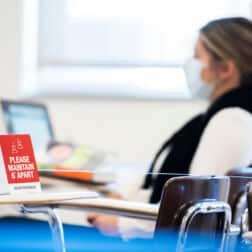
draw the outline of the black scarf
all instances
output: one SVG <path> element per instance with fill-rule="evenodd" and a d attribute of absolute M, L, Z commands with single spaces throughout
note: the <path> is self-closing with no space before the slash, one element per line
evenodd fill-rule
<path fill-rule="evenodd" d="M 150 203 L 156 203 L 160 201 L 163 186 L 168 179 L 175 176 L 166 174 L 164 173 L 175 174 L 189 174 L 189 168 L 199 143 L 204 130 L 211 119 L 216 113 L 223 109 L 233 107 L 238 107 L 244 109 L 252 114 L 252 78 L 250 78 L 245 81 L 243 81 L 241 86 L 228 92 L 216 100 L 209 108 L 206 112 L 195 117 L 187 123 L 169 139 L 163 145 L 157 153 L 153 160 L 147 176 L 146 176 L 143 188 L 146 189 L 153 185 L 153 190 L 150 199 Z M 151 174 L 160 156 L 168 148 L 170 149 L 169 153 L 164 160 L 158 175 L 154 181 Z"/>

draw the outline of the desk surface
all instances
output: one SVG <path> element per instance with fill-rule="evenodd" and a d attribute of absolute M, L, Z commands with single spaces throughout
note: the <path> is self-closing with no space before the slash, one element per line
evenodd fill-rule
<path fill-rule="evenodd" d="M 143 173 L 146 169 L 143 167 L 148 167 L 147 165 L 133 164 L 129 164 L 114 164 L 115 170 L 118 175 L 118 185 L 115 184 L 108 185 L 92 184 L 81 182 L 77 182 L 49 177 L 44 176 L 40 176 L 41 183 L 43 192 L 57 193 L 66 192 L 77 192 L 81 191 L 92 190 L 100 192 L 108 192 L 114 189 L 116 190 L 119 184 L 123 189 L 127 183 L 122 185 L 122 182 L 132 181 L 132 176 L 135 176 L 136 169 L 139 173 Z M 61 206 L 57 211 L 62 219 L 64 223 L 85 226 L 89 224 L 85 220 L 84 213 L 89 211 L 102 212 L 100 213 L 108 212 L 112 213 L 117 211 L 122 212 L 122 210 L 130 211 L 127 206 L 132 207 L 135 213 L 135 207 L 140 207 L 139 211 L 139 215 L 146 214 L 142 212 L 142 209 L 146 209 L 143 205 L 133 206 L 131 204 L 126 206 L 121 202 L 125 206 L 116 205 L 112 207 L 112 209 L 108 210 L 106 205 L 108 202 L 99 201 L 102 199 L 96 199 L 99 200 L 95 202 L 89 201 L 79 202 L 79 198 L 75 198 L 73 202 L 65 202 L 65 206 L 61 205 Z M 0 202 L 1 208 L 1 216 L 20 216 L 14 208 L 10 206 L 3 206 L 3 202 L 4 198 L 2 198 L 2 202 Z M 147 207 L 147 213 L 148 218 L 153 219 L 157 213 L 157 209 Z M 44 219 L 43 215 L 30 215 L 29 213 L 29 217 L 35 219 Z M 24 202 L 16 203 L 5 203 L 8 205 L 23 204 Z M 25 204 L 31 204 L 29 201 Z M 54 205 L 55 201 L 53 203 L 49 203 Z M 47 203 L 48 202 L 44 202 L 40 204 Z"/>
<path fill-rule="evenodd" d="M 9 204 L 13 205 L 18 204 L 29 204 L 36 205 L 41 204 L 39 205 L 45 204 L 45 205 L 58 203 L 62 201 L 73 200 L 82 199 L 86 199 L 95 198 L 99 196 L 96 192 L 88 191 L 83 191 L 81 192 L 69 192 L 53 193 L 49 192 L 43 193 L 31 193 L 29 194 L 25 193 L 21 193 L 13 195 L 1 195 L 0 198 L 0 205 L 4 205 Z"/>
<path fill-rule="evenodd" d="M 133 202 L 122 200 L 111 199 L 101 198 L 91 198 L 87 199 L 77 199 L 62 201 L 58 204 L 56 203 L 57 207 L 62 208 L 71 209 L 75 209 L 79 210 L 82 209 L 86 211 L 90 211 L 105 214 L 119 215 L 120 216 L 150 220 L 156 220 L 158 213 L 159 209 L 159 205 L 153 204 Z"/>
<path fill-rule="evenodd" d="M 27 194 L 21 193 L 14 195 L 4 195 L 0 196 L 0 205 L 37 205 L 52 205 L 58 208 L 64 208 L 80 210 L 88 210 L 108 214 L 113 214 L 128 217 L 132 217 L 151 220 L 155 220 L 157 216 L 158 212 L 158 206 L 144 203 L 139 203 L 120 200 L 116 200 L 99 198 L 97 193 L 89 191 L 84 191 L 82 192 L 53 193 L 39 193 Z"/>
<path fill-rule="evenodd" d="M 40 176 L 40 180 L 42 188 L 45 191 L 51 191 L 55 192 L 59 191 L 59 192 L 63 190 L 64 191 L 70 191 L 68 192 L 75 191 L 80 191 L 84 189 L 85 190 L 92 190 L 100 192 L 108 192 L 109 190 L 107 186 L 108 185 L 98 184 L 89 183 L 81 182 L 77 182 L 65 179 L 57 178 L 56 177 Z"/>

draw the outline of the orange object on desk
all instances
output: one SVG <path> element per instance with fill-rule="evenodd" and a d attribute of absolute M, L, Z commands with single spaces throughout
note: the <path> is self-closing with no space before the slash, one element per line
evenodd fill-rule
<path fill-rule="evenodd" d="M 92 172 L 83 170 L 84 171 L 78 170 L 74 170 L 70 168 L 62 166 L 56 166 L 54 167 L 55 171 L 52 173 L 56 176 L 65 178 L 81 180 L 88 181 L 92 181 L 94 176 Z"/>

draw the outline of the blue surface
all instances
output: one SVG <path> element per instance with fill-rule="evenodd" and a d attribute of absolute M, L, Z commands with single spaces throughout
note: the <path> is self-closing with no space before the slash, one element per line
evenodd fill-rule
<path fill-rule="evenodd" d="M 66 247 L 67 252 L 87 251 L 88 252 L 133 252 L 142 252 L 151 251 L 155 252 L 174 251 L 174 241 L 176 240 L 174 234 L 169 233 L 165 233 L 157 239 L 151 240 L 137 240 L 129 242 L 123 242 L 118 238 L 110 238 L 102 236 L 96 231 L 94 229 L 68 225 L 64 225 L 64 228 Z M 54 250 L 50 229 L 47 222 L 18 218 L 4 218 L 0 220 L 0 252 L 53 252 Z M 196 234 L 192 236 L 193 245 L 201 243 L 203 247 L 197 249 L 196 252 L 203 251 L 217 251 L 213 248 L 209 250 L 209 241 Z M 252 247 L 240 246 L 237 251 L 252 251 Z M 206 244 L 207 250 L 203 249 Z M 193 248 L 188 251 L 195 251 Z"/>
<path fill-rule="evenodd" d="M 4 218 L 0 220 L 0 252 L 49 252 L 53 252 L 54 250 L 53 242 L 49 226 L 47 222 L 21 218 Z M 146 246 L 143 246 L 142 240 L 141 242 L 124 243 L 120 238 L 111 238 L 105 237 L 100 234 L 94 229 L 71 225 L 64 225 L 64 233 L 67 252 L 87 251 L 88 252 L 118 252 L 131 251 L 146 252 Z"/>
<path fill-rule="evenodd" d="M 53 252 L 54 250 L 53 243 L 49 226 L 47 222 L 18 218 L 5 218 L 0 220 L 0 252 L 19 252 L 23 251 L 28 252 L 32 251 L 45 252 Z M 158 247 L 149 240 L 139 240 L 128 242 L 122 242 L 122 240 L 118 238 L 110 238 L 102 236 L 96 231 L 94 229 L 68 225 L 64 225 L 64 232 L 67 252 L 87 251 L 90 252 L 118 252 L 131 251 L 144 252 L 149 251 L 151 246 L 154 252 L 167 250 L 167 238 L 164 243 L 158 243 Z"/>
<path fill-rule="evenodd" d="M 11 252 L 28 251 L 26 252 L 33 251 L 50 252 L 54 251 L 53 247 L 53 243 L 51 234 L 50 229 L 47 222 L 16 218 L 5 218 L 0 220 L 0 252 L 6 251 Z M 97 237 L 102 237 L 92 229 L 80 227 L 78 226 L 64 225 L 64 229 L 66 245 L 68 252 L 79 251 L 85 251 L 85 244 L 90 244 L 97 241 Z"/>

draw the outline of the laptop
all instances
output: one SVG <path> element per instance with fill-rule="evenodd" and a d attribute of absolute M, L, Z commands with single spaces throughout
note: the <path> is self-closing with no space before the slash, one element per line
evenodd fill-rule
<path fill-rule="evenodd" d="M 92 149 L 81 146 L 76 146 L 70 143 L 61 143 L 57 141 L 54 132 L 47 107 L 43 104 L 32 102 L 1 100 L 2 114 L 2 120 L 4 123 L 5 132 L 12 134 L 30 134 L 32 141 L 35 154 L 37 160 L 41 175 L 46 175 L 78 181 L 84 181 L 98 183 L 106 183 L 114 181 L 114 175 L 106 171 L 102 172 L 99 168 L 99 172 L 95 172 L 102 164 L 105 160 L 107 156 L 105 152 L 92 150 Z"/>
<path fill-rule="evenodd" d="M 27 133 L 31 135 L 34 151 L 36 156 L 37 156 L 46 151 L 49 142 L 55 141 L 55 137 L 47 108 L 45 105 L 36 103 L 23 102 L 3 100 L 1 101 L 3 121 L 6 131 L 11 134 L 18 134 Z"/>

